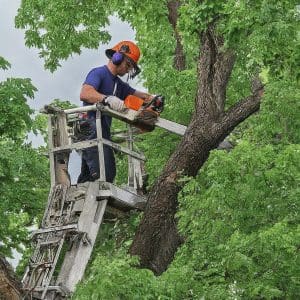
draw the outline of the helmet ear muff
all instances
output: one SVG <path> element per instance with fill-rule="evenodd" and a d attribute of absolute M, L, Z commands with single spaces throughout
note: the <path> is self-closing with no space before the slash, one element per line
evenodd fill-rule
<path fill-rule="evenodd" d="M 112 55 L 111 60 L 114 65 L 119 65 L 123 62 L 124 58 L 124 54 L 120 52 L 116 52 Z"/>

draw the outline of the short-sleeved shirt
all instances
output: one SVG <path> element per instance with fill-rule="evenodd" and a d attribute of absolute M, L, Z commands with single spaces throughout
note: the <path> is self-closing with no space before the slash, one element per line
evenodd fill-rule
<path fill-rule="evenodd" d="M 108 96 L 113 95 L 116 84 L 116 90 L 114 95 L 123 100 L 129 95 L 134 94 L 135 90 L 128 84 L 122 81 L 119 77 L 112 74 L 106 65 L 98 67 L 91 70 L 88 74 L 84 82 L 84 83 L 92 86 L 100 93 Z M 104 138 L 110 138 L 110 130 L 112 119 L 111 117 L 106 115 L 102 115 L 101 121 L 102 125 L 102 133 Z M 88 118 L 96 118 L 96 112 L 91 110 L 88 114 Z M 83 106 L 92 105 L 84 101 L 83 101 Z"/>

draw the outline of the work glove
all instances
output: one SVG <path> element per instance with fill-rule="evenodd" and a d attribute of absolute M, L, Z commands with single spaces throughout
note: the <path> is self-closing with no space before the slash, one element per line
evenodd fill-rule
<path fill-rule="evenodd" d="M 107 105 L 112 109 L 119 112 L 124 112 L 126 109 L 124 102 L 122 100 L 115 96 L 107 96 L 104 100 L 104 105 Z"/>

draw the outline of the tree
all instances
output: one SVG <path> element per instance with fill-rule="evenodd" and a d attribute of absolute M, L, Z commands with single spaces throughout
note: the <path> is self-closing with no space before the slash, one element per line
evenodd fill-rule
<path fill-rule="evenodd" d="M 79 53 L 81 47 L 97 47 L 99 41 L 108 42 L 108 35 L 100 29 L 108 22 L 108 16 L 115 12 L 124 20 L 128 21 L 136 31 L 136 36 L 143 53 L 142 63 L 145 86 L 154 91 L 161 91 L 167 96 L 168 105 L 164 116 L 179 122 L 189 124 L 185 135 L 170 158 L 150 191 L 148 203 L 131 248 L 131 253 L 140 256 L 142 266 L 149 268 L 159 275 L 166 270 L 182 240 L 177 230 L 177 219 L 175 215 L 178 208 L 177 196 L 189 179 L 196 176 L 199 170 L 207 160 L 211 151 L 242 122 L 259 109 L 263 90 L 258 74 L 264 74 L 269 83 L 287 78 L 294 83 L 299 77 L 299 47 L 299 11 L 296 1 L 281 1 L 280 5 L 275 1 L 219 1 L 215 3 L 208 1 L 153 1 L 149 4 L 136 1 L 87 2 L 71 1 L 44 3 L 37 1 L 23 1 L 16 20 L 17 27 L 26 28 L 26 44 L 41 49 L 40 55 L 45 58 L 47 68 L 53 70 L 58 66 L 59 60 L 67 58 L 72 52 Z"/>
<path fill-rule="evenodd" d="M 299 177 L 300 171 L 298 162 L 299 150 L 299 108 L 300 90 L 298 84 L 281 80 L 267 84 L 260 112 L 247 120 L 230 137 L 235 146 L 232 151 L 213 151 L 196 178 L 185 178 L 186 184 L 179 196 L 178 225 L 181 235 L 185 237 L 185 243 L 180 247 L 167 271 L 157 278 L 150 271 L 132 268 L 137 262 L 125 255 L 133 235 L 138 219 L 121 220 L 114 224 L 107 224 L 101 231 L 98 245 L 94 253 L 95 258 L 92 263 L 86 278 L 78 288 L 74 299 L 98 298 L 149 299 L 228 299 L 254 299 L 258 298 L 275 299 L 297 299 L 300 290 L 299 283 L 299 209 L 300 201 Z M 159 150 L 152 155 L 160 162 Z M 153 145 L 155 139 L 150 136 Z M 150 137 L 146 136 L 145 141 Z"/>
<path fill-rule="evenodd" d="M 28 97 L 32 98 L 36 89 L 31 83 L 30 79 L 13 78 L 9 78 L 0 83 L 0 109 L 1 113 L 0 128 L 1 137 L 0 140 L 0 216 L 1 220 L 0 227 L 0 239 L 1 243 L 0 248 L 0 274 L 1 288 L 0 295 L 6 299 L 18 299 L 21 294 L 20 289 L 21 285 L 14 273 L 5 259 L 5 257 L 12 257 L 13 248 L 23 254 L 25 246 L 28 246 L 28 228 L 37 222 L 42 212 L 47 193 L 48 181 L 48 165 L 46 159 L 42 156 L 41 149 L 34 149 L 27 139 L 28 132 L 34 128 L 34 122 L 32 116 L 33 112 L 26 102 Z M 3 70 L 7 69 L 10 65 L 4 58 L 0 57 L 0 66 Z"/>
<path fill-rule="evenodd" d="M 36 221 L 35 218 L 41 214 L 47 192 L 48 182 L 48 177 L 47 162 L 38 149 L 34 149 L 31 144 L 27 141 L 27 134 L 33 127 L 32 111 L 26 102 L 28 97 L 32 98 L 36 89 L 31 83 L 30 79 L 12 78 L 8 78 L 7 80 L 0 83 L 0 93 L 1 97 L 0 106 L 1 115 L 0 128 L 1 135 L 0 144 L 0 175 L 1 179 L 0 186 L 1 195 L 0 208 L 1 220 L 0 229 L 0 238 L 1 242 L 0 251 L 1 255 L 10 257 L 13 248 L 22 252 L 21 244 L 26 243 L 28 231 L 27 227 L 31 225 Z M 4 70 L 9 67 L 9 63 L 1 57 L 1 66 Z"/>
<path fill-rule="evenodd" d="M 8 262 L 2 257 L 0 257 L 0 287 L 1 285 L 0 293 L 0 297 L 3 299 L 19 299 L 21 295 L 21 284 L 17 278 L 16 279 L 15 274 L 12 269 Z"/>

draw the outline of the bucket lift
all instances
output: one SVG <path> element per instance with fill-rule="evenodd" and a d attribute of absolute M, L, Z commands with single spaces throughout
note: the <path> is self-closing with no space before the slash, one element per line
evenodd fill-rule
<path fill-rule="evenodd" d="M 104 214 L 112 210 L 120 212 L 135 209 L 142 210 L 146 203 L 146 198 L 138 192 L 143 186 L 143 163 L 145 159 L 143 154 L 133 150 L 133 127 L 138 111 L 129 110 L 125 113 L 116 112 L 104 105 L 92 105 L 78 108 L 63 110 L 45 105 L 44 112 L 48 114 L 48 136 L 51 186 L 47 204 L 40 228 L 32 233 L 31 237 L 34 247 L 34 252 L 27 267 L 22 281 L 25 294 L 24 299 L 66 299 L 74 292 L 76 285 L 82 278 L 93 248 L 100 226 L 103 221 Z M 68 173 L 69 156 L 72 150 L 79 150 L 94 146 L 98 146 L 99 160 L 100 167 L 104 165 L 103 145 L 107 145 L 128 155 L 128 186 L 124 188 L 106 181 L 104 168 L 100 168 L 100 178 L 94 182 L 87 182 L 82 184 L 72 185 Z M 101 113 L 110 115 L 128 124 L 127 147 L 102 138 Z M 72 137 L 73 129 L 77 121 L 76 114 L 92 110 L 96 111 L 97 139 L 73 142 Z M 185 126 L 160 118 L 159 117 L 155 125 L 182 136 L 186 130 Z"/>

